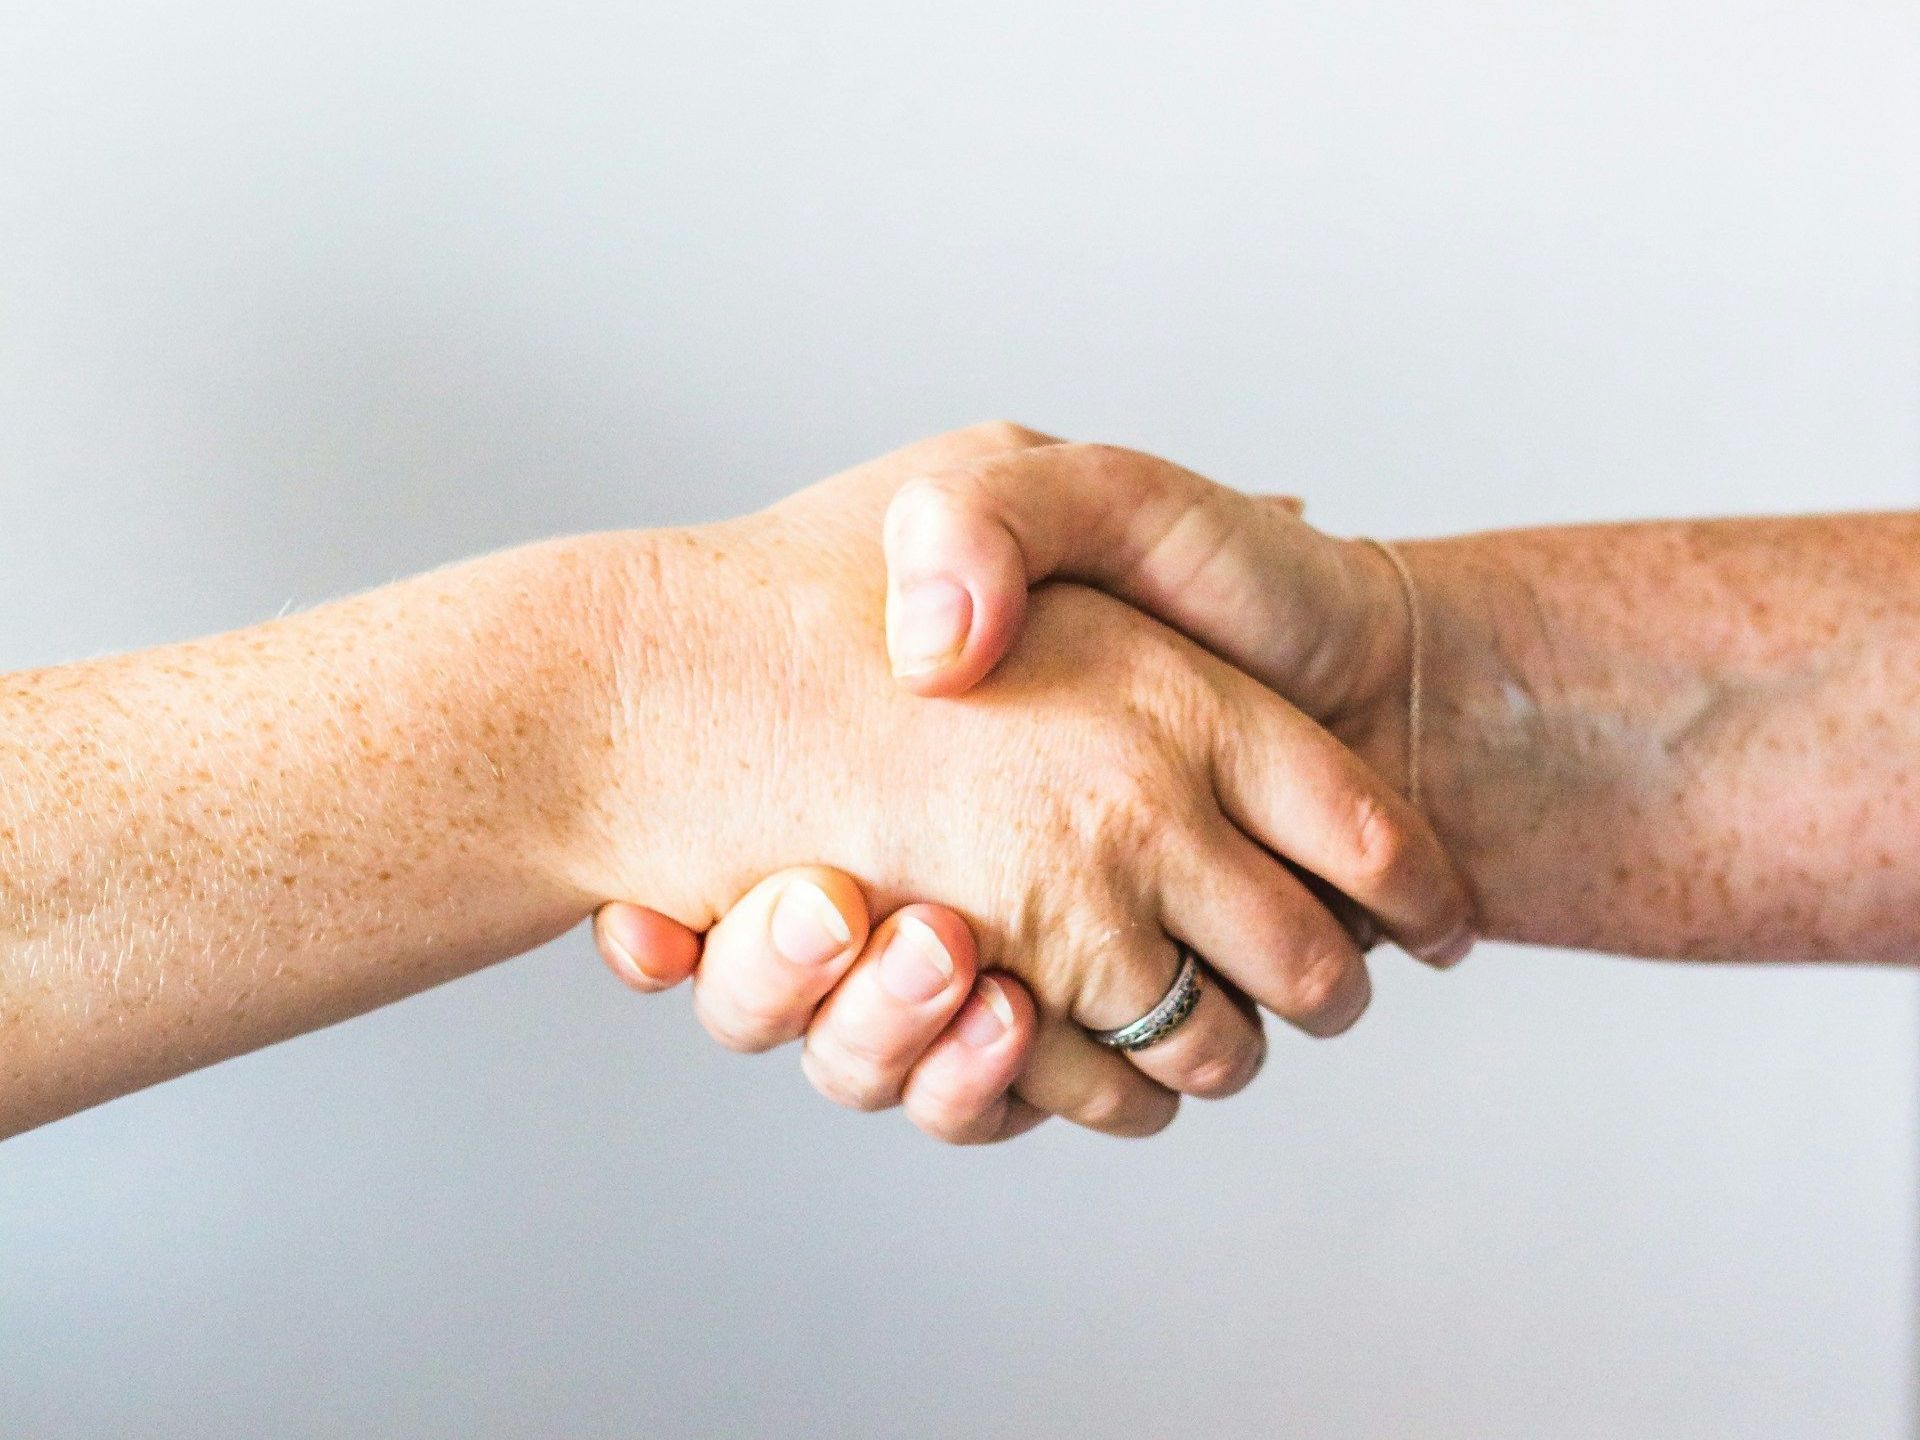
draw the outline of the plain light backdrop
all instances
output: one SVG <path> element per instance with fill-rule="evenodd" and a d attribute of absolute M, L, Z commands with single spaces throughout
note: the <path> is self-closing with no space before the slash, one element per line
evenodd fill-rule
<path fill-rule="evenodd" d="M 990 416 L 1153 448 L 1243 487 L 1293 490 L 1333 530 L 1398 535 L 1586 518 L 1915 505 L 1920 495 L 1920 14 L 1907 3 L 858 4 L 0 2 L 0 669 L 48 663 L 239 625 L 465 554 L 555 532 L 731 515 L 913 437 Z M 1371 1016 L 1334 1045 L 1281 1034 L 1260 1084 L 1138 1146 L 1052 1128 L 998 1152 L 942 1152 L 896 1117 L 847 1116 L 813 1097 L 790 1051 L 747 1062 L 707 1044 L 680 996 L 641 1001 L 610 981 L 579 934 L 464 983 L 0 1145 L 0 1435 L 11 1437 L 900 1436 L 1890 1437 L 1910 1434 L 1915 1335 L 1917 986 L 1910 972 L 1687 969 L 1493 947 L 1444 978 L 1383 954 Z"/>

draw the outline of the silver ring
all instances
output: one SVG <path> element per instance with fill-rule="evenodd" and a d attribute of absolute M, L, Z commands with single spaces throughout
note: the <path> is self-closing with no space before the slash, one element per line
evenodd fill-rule
<path fill-rule="evenodd" d="M 1195 1010 L 1201 994 L 1201 968 L 1194 952 L 1182 945 L 1179 949 L 1181 959 L 1178 971 L 1165 995 L 1151 1010 L 1134 1022 L 1116 1029 L 1090 1032 L 1092 1039 L 1100 1045 L 1125 1052 L 1138 1051 L 1156 1043 L 1175 1031 Z"/>

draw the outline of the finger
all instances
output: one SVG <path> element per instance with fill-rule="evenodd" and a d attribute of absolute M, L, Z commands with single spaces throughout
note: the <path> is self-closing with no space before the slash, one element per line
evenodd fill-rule
<path fill-rule="evenodd" d="M 834 987 L 864 945 L 868 930 L 867 906 L 857 883 L 839 871 L 811 866 L 782 871 L 753 887 L 710 931 L 694 983 L 695 1011 L 711 1034 L 728 1048 L 748 1052 L 768 1049 L 801 1035 L 821 999 Z"/>
<path fill-rule="evenodd" d="M 1042 1018 L 1026 1069 L 1015 1086 L 1019 1097 L 1040 1111 L 1106 1134 L 1131 1138 L 1149 1136 L 1165 1128 L 1177 1115 L 1179 1096 L 1147 1076 L 1120 1053 L 1097 1045 L 1078 1022 L 1063 1015 Z"/>
<path fill-rule="evenodd" d="M 1143 1073 L 1169 1090 L 1209 1098 L 1225 1097 L 1245 1087 L 1259 1071 L 1266 1054 L 1265 1038 L 1257 1019 L 1246 1012 L 1203 972 L 1197 1001 L 1188 1016 L 1167 1036 L 1141 1049 L 1119 1052 Z M 1074 1017 L 1090 1031 L 1114 1030 L 1142 1018 L 1168 995 L 1182 964 L 1177 944 L 1168 938 L 1150 948 L 1154 961 L 1147 965 L 1128 964 L 1112 967 L 1075 1000 Z M 1204 960 L 1208 953 L 1194 946 Z"/>
<path fill-rule="evenodd" d="M 912 1068 L 903 1087 L 903 1103 L 911 1121 L 928 1135 L 952 1144 L 982 1144 L 1004 1139 L 1032 1128 L 1047 1117 L 1010 1090 L 1030 1054 L 1037 1023 L 1032 997 L 1019 982 L 1004 974 L 979 976 L 967 1001 Z"/>
<path fill-rule="evenodd" d="M 1281 864 L 1221 817 L 1208 836 L 1171 856 L 1169 877 L 1163 884 L 1163 923 L 1239 989 L 1304 1032 L 1321 1038 L 1339 1034 L 1356 1023 L 1370 999 L 1371 986 L 1362 951 L 1339 919 Z M 1162 1043 L 1170 1047 L 1183 1038 L 1185 1027 Z"/>
<path fill-rule="evenodd" d="M 1014 1093 L 1008 1097 L 1007 1110 L 998 1131 L 975 1143 L 986 1144 L 999 1143 L 1029 1133 L 1053 1117 L 1036 1107 Z"/>
<path fill-rule="evenodd" d="M 921 694 L 952 696 L 979 682 L 1005 654 L 1021 626 L 1030 586 L 1050 577 L 1082 579 L 1147 610 L 1218 652 L 1246 663 L 1246 635 L 1268 635 L 1271 583 L 1261 583 L 1259 561 L 1272 524 L 1291 523 L 1296 510 L 1262 503 L 1155 457 L 1110 446 L 1063 444 L 998 455 L 907 481 L 891 499 L 883 531 L 888 565 L 887 628 L 890 659 L 900 681 Z"/>
<path fill-rule="evenodd" d="M 699 962 L 702 950 L 701 937 L 689 928 L 656 911 L 626 902 L 614 902 L 602 906 L 594 915 L 593 933 L 598 953 L 616 977 L 635 990 L 650 994 L 672 988 L 689 977 Z"/>
<path fill-rule="evenodd" d="M 1254 840 L 1314 874 L 1365 907 L 1400 946 L 1434 965 L 1452 964 L 1471 942 L 1471 902 L 1461 879 L 1425 818 L 1364 762 L 1304 714 L 1230 667 L 1207 657 L 1207 665 L 1229 707 L 1229 722 L 1220 729 L 1213 752 L 1216 787 L 1223 810 Z"/>
<path fill-rule="evenodd" d="M 971 931 L 957 914 L 937 906 L 914 903 L 878 925 L 863 954 L 819 1008 L 807 1030 L 803 1067 L 814 1086 L 835 1102 L 860 1110 L 882 1109 L 898 1103 L 909 1072 L 966 1001 L 975 984 L 976 958 Z"/>
<path fill-rule="evenodd" d="M 1386 938 L 1377 921 L 1353 900 L 1317 876 L 1282 858 L 1280 863 L 1290 876 L 1303 885 L 1317 902 L 1329 911 L 1364 955 Z"/>

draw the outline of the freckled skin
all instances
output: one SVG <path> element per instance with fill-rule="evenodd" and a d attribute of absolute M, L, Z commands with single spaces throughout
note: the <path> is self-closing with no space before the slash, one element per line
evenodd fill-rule
<path fill-rule="evenodd" d="M 549 939 L 575 922 L 584 901 L 551 878 L 560 868 L 547 861 L 579 782 L 592 667 L 567 625 L 571 563 L 564 545 L 505 554 L 232 635 L 0 680 L 0 1034 L 0 1134 L 374 1006 Z M 550 605 L 521 605 L 535 586 L 553 595 Z"/>
<path fill-rule="evenodd" d="M 585 537 L 493 556 L 252 630 L 124 657 L 0 678 L 0 1135 L 411 993 L 551 939 L 607 898 L 634 898 L 703 929 L 766 871 L 807 860 L 850 870 L 881 912 L 918 898 L 954 905 L 978 930 L 982 960 L 1025 977 L 1047 1017 L 1107 1026 L 1141 1013 L 1165 988 L 1167 893 L 1201 894 L 1215 873 L 1199 864 L 1225 774 L 1254 777 L 1276 813 L 1296 813 L 1334 775 L 1347 822 L 1398 801 L 1367 786 L 1405 778 L 1405 632 L 1396 579 L 1378 552 L 1333 543 L 1287 582 L 1385 616 L 1348 649 L 1312 627 L 1267 626 L 1274 653 L 1241 658 L 1324 691 L 1312 708 L 1377 771 L 1254 762 L 1247 682 L 1133 609 L 1070 586 L 1037 595 L 1019 650 L 963 702 L 919 700 L 892 683 L 881 649 L 880 489 L 856 485 L 703 531 Z M 1424 785 L 1434 818 L 1475 888 L 1483 935 L 1692 959 L 1913 960 L 1920 936 L 1920 790 L 1911 777 L 1920 725 L 1920 516 L 1861 517 L 1522 531 L 1404 545 L 1430 623 Z M 1320 960 L 1277 911 L 1246 918 L 1276 966 Z M 1402 857 L 1433 841 L 1404 813 L 1388 828 Z M 1458 891 L 1442 860 L 1405 891 Z M 1329 820 L 1326 853 L 1362 851 Z M 1210 587 L 1257 600 L 1216 566 Z"/>
<path fill-rule="evenodd" d="M 1483 934 L 1656 958 L 1914 962 L 1920 954 L 1920 515 L 1897 514 L 1568 527 L 1405 544 L 1430 621 L 1426 780 L 1431 816 L 1475 890 Z"/>
<path fill-rule="evenodd" d="M 535 947 L 621 897 L 703 930 L 767 872 L 802 860 L 839 867 L 859 879 L 876 914 L 922 898 L 952 906 L 974 926 L 982 968 L 1006 967 L 1029 983 L 1046 1021 L 1103 1064 L 1135 1073 L 1077 1029 L 1124 1024 L 1158 1000 L 1176 963 L 1161 905 L 1200 890 L 1233 801 L 1291 835 L 1362 882 L 1445 900 L 1414 917 L 1434 944 L 1464 922 L 1465 897 L 1432 836 L 1394 791 L 1276 698 L 1167 628 L 1107 596 L 1065 585 L 1036 596 L 1022 650 L 965 703 L 920 700 L 895 683 L 884 656 L 881 514 L 901 475 L 876 461 L 754 517 L 695 530 L 584 536 L 494 555 L 245 631 L 126 656 L 0 678 L 0 1136 L 359 1012 Z M 1331 987 L 1296 984 L 1361 960 L 1345 932 L 1301 891 L 1298 905 L 1242 878 L 1200 922 L 1236 913 L 1259 971 L 1241 982 L 1309 1019 L 1342 1000 Z M 1283 767 L 1283 753 L 1319 754 L 1319 766 Z"/>

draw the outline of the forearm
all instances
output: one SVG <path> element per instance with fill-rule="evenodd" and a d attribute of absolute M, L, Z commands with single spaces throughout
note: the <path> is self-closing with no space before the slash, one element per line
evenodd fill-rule
<path fill-rule="evenodd" d="M 1662 523 L 1497 533 L 1405 545 L 1427 621 L 1423 783 L 1436 824 L 1470 877 L 1489 936 L 1642 955 L 1696 958 L 1913 960 L 1920 946 L 1920 516 L 1900 515 Z"/>
<path fill-rule="evenodd" d="M 589 539 L 506 552 L 251 629 L 193 643 L 0 678 L 0 1134 L 10 1133 L 174 1074 L 343 1018 L 527 949 L 571 927 L 592 902 L 568 876 L 593 758 L 604 755 L 611 718 L 604 645 L 615 625 L 606 569 Z"/>

